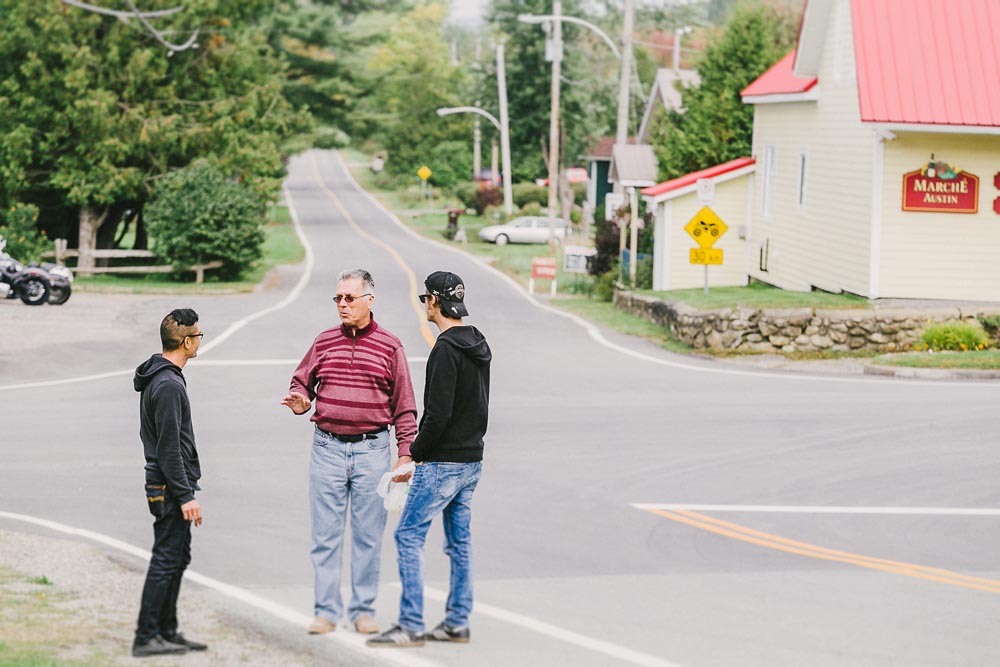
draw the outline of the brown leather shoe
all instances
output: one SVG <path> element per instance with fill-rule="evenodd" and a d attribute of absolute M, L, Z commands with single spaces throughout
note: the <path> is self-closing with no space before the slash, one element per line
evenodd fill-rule
<path fill-rule="evenodd" d="M 332 632 L 336 629 L 336 624 L 324 617 L 316 616 L 311 624 L 307 628 L 309 634 L 324 634 Z"/>
<path fill-rule="evenodd" d="M 368 615 L 360 615 L 354 622 L 354 626 L 356 631 L 361 634 L 375 634 L 379 632 L 378 625 L 372 617 Z"/>

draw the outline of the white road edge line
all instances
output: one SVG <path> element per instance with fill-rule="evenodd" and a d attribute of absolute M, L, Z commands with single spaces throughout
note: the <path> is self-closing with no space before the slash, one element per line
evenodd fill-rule
<path fill-rule="evenodd" d="M 983 516 L 1000 516 L 1000 508 L 945 508 L 923 507 L 877 507 L 843 506 L 795 506 L 749 505 L 687 504 L 665 504 L 631 503 L 634 508 L 644 510 L 727 512 L 744 513 L 787 513 L 812 514 L 898 515 L 912 515 Z"/>
<path fill-rule="evenodd" d="M 643 667 L 681 667 L 674 663 L 557 627 L 536 619 L 511 612 L 492 605 L 475 602 L 475 613 L 527 629 L 540 634 L 604 654 Z M 185 571 L 185 578 L 233 599 L 244 603 L 302 628 L 311 623 L 311 617 L 257 595 L 247 590 L 189 570 Z M 151 555 L 148 551 L 103 534 L 23 514 L 0 511 L 0 518 L 28 523 L 71 536 L 83 538 L 123 552 L 148 563 Z M 328 637 L 373 659 L 383 659 L 391 663 L 411 667 L 441 667 L 437 663 L 405 653 L 379 652 L 367 648 L 364 643 L 367 637 L 348 632 L 331 633 Z M 448 593 L 425 586 L 425 598 L 446 602 Z"/>
<path fill-rule="evenodd" d="M 875 376 L 845 377 L 812 375 L 805 373 L 785 373 L 728 369 L 682 363 L 643 354 L 607 340 L 595 325 L 578 316 L 542 303 L 532 296 L 515 280 L 481 259 L 459 249 L 423 237 L 402 222 L 397 216 L 357 183 L 339 151 L 334 153 L 351 183 L 401 228 L 415 238 L 465 257 L 498 276 L 512 286 L 523 298 L 536 307 L 572 321 L 585 329 L 593 340 L 604 347 L 634 358 L 668 367 L 697 372 L 746 377 L 763 377 L 792 380 L 849 383 L 887 383 L 910 386 L 983 386 L 977 383 L 942 380 L 906 380 L 904 384 L 897 379 L 883 378 Z"/>
<path fill-rule="evenodd" d="M 305 627 L 312 621 L 312 617 L 285 606 L 266 599 L 242 588 L 187 570 L 184 576 L 189 580 L 297 626 L 304 632 Z M 126 553 L 148 563 L 151 554 L 147 551 L 106 535 L 27 515 L 0 511 L 0 518 L 29 523 L 71 536 L 83 538 Z M 382 660 L 387 663 L 409 667 L 441 667 L 440 663 L 434 662 L 408 653 L 380 652 L 365 646 L 366 637 L 353 632 L 338 632 L 327 634 L 326 639 L 333 640 L 375 661 Z"/>

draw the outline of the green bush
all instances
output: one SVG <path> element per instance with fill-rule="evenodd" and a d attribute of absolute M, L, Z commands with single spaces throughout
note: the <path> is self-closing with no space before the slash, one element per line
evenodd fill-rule
<path fill-rule="evenodd" d="M 264 235 L 261 227 L 267 204 L 266 200 L 249 186 L 236 182 L 206 163 L 199 163 L 171 173 L 156 186 L 152 199 L 145 209 L 147 229 L 154 242 L 153 248 L 163 261 L 183 268 L 218 260 L 224 264 L 213 274 L 223 279 L 235 279 L 246 271 L 261 257 Z"/>
<path fill-rule="evenodd" d="M 515 206 L 521 208 L 528 204 L 533 202 L 546 207 L 548 203 L 548 188 L 535 185 L 534 183 L 517 183 L 512 186 L 512 199 Z"/>
<path fill-rule="evenodd" d="M 526 216 L 542 216 L 542 206 L 536 202 L 529 202 L 520 209 L 519 215 Z"/>
<path fill-rule="evenodd" d="M 437 186 L 446 187 L 470 180 L 473 172 L 472 150 L 466 142 L 460 141 L 446 141 L 438 144 L 431 150 L 427 163 L 432 172 L 430 179 L 431 183 Z"/>
<path fill-rule="evenodd" d="M 452 189 L 455 195 L 465 208 L 476 208 L 477 204 L 479 188 L 479 183 L 475 182 L 463 182 L 455 185 Z"/>
<path fill-rule="evenodd" d="M 983 327 L 986 332 L 994 342 L 1000 341 L 1000 315 L 995 316 L 982 316 L 978 317 L 978 321 Z"/>
<path fill-rule="evenodd" d="M 930 325 L 923 333 L 922 339 L 927 348 L 937 351 L 941 350 L 966 351 L 983 349 L 989 347 L 990 341 L 981 324 L 970 322 L 960 322 Z"/>
<path fill-rule="evenodd" d="M 648 256 L 639 260 L 636 269 L 636 289 L 652 289 L 653 285 L 653 258 Z"/>
<path fill-rule="evenodd" d="M 36 225 L 38 210 L 33 204 L 14 203 L 0 214 L 0 234 L 7 242 L 5 251 L 15 259 L 23 263 L 41 260 L 41 253 L 52 249 L 51 243 Z"/>
<path fill-rule="evenodd" d="M 593 295 L 598 301 L 609 302 L 613 300 L 615 288 L 617 282 L 618 276 L 617 262 L 616 261 L 611 269 L 596 276 L 593 285 Z"/>

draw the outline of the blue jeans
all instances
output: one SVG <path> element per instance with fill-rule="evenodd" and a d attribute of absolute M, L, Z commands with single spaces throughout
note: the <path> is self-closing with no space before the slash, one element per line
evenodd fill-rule
<path fill-rule="evenodd" d="M 432 520 L 439 512 L 443 516 L 445 539 L 444 550 L 451 562 L 450 589 L 446 604 L 446 624 L 453 628 L 468 627 L 473 601 L 471 570 L 471 499 L 481 475 L 482 462 L 464 463 L 447 463 L 427 462 L 416 467 L 405 506 L 395 533 L 402 590 L 400 608 L 399 625 L 410 632 L 423 633 L 425 629 L 423 617 L 423 546 Z"/>
<path fill-rule="evenodd" d="M 336 623 L 343 613 L 343 603 L 340 590 L 343 540 L 349 510 L 352 540 L 351 549 L 351 581 L 352 595 L 347 615 L 353 621 L 362 614 L 373 615 L 379 580 L 381 542 L 388 515 L 376 490 L 381 476 L 390 469 L 390 444 L 388 430 L 378 434 L 375 439 L 367 439 L 354 443 L 344 442 L 316 429 L 314 433 L 310 471 L 310 493 L 312 536 L 311 560 L 314 568 L 314 613 Z"/>

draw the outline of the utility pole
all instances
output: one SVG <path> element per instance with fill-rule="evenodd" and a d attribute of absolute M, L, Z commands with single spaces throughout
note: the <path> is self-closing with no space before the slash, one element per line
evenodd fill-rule
<path fill-rule="evenodd" d="M 478 181 L 481 174 L 481 137 L 480 120 L 478 115 L 474 115 L 474 138 L 473 161 L 473 180 Z M 478 108 L 481 104 L 477 101 L 475 105 Z"/>
<path fill-rule="evenodd" d="M 498 147 L 496 138 L 493 138 L 491 145 L 491 175 L 494 185 L 499 186 L 500 184 L 499 170 Z"/>
<path fill-rule="evenodd" d="M 628 139 L 629 98 L 631 74 L 632 46 L 634 27 L 634 0 L 624 0 L 624 20 L 622 40 L 621 69 L 619 87 L 616 144 L 625 145 Z M 620 191 L 620 186 L 616 184 L 616 191 Z"/>
<path fill-rule="evenodd" d="M 616 144 L 624 146 L 628 141 L 629 99 L 631 74 L 632 46 L 634 27 L 634 0 L 625 0 L 624 7 L 621 65 L 619 88 L 619 98 L 617 123 Z M 619 217 L 620 237 L 619 267 L 624 266 L 624 250 L 626 246 L 627 234 L 626 227 Z M 635 265 L 634 247 L 630 252 L 630 274 Z M 623 189 L 619 180 L 613 184 L 613 191 L 621 194 Z M 628 223 L 633 226 L 633 233 L 636 226 L 635 213 L 633 210 Z"/>
<path fill-rule="evenodd" d="M 559 181 L 559 121 L 561 63 L 562 55 L 561 4 L 560 0 L 553 0 L 553 20 L 549 25 L 551 41 L 552 67 L 550 121 L 549 154 L 549 191 L 548 195 L 549 223 L 549 247 L 552 248 L 554 243 L 554 218 L 558 203 L 557 193 Z"/>
<path fill-rule="evenodd" d="M 505 70 L 505 44 L 501 41 L 496 50 L 498 91 L 500 118 L 501 144 L 503 167 L 503 186 L 505 215 L 511 217 L 513 210 L 511 175 L 511 163 L 508 106 Z"/>

